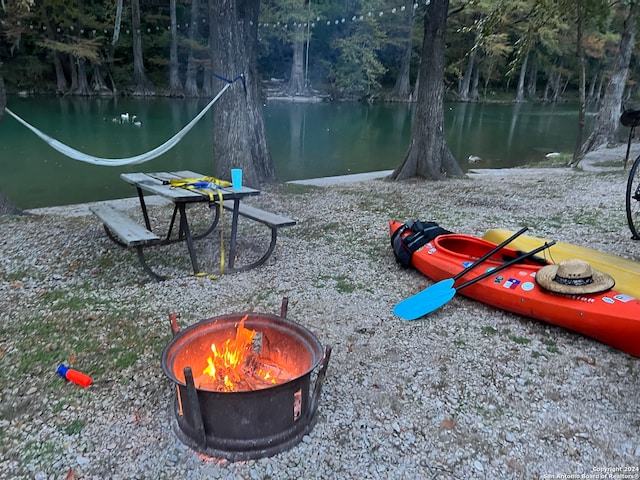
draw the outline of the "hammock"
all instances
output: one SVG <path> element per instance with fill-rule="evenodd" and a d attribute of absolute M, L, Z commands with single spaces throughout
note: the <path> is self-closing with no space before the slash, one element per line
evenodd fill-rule
<path fill-rule="evenodd" d="M 96 165 L 107 166 L 121 166 L 139 164 L 153 159 L 165 153 L 175 146 L 196 124 L 231 85 L 231 83 L 227 83 L 213 99 L 184 127 L 174 136 L 161 145 L 143 154 L 131 157 L 117 159 L 96 157 L 79 151 L 54 139 L 28 123 L 10 110 L 9 108 L 5 108 L 5 111 L 23 125 L 34 133 L 54 149 L 66 156 L 73 159 Z"/>

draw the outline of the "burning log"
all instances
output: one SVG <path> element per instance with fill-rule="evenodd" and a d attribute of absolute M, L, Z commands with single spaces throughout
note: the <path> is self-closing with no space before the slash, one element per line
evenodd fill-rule
<path fill-rule="evenodd" d="M 197 388 L 212 391 L 249 391 L 262 389 L 291 380 L 295 376 L 282 367 L 269 364 L 261 359 L 262 343 L 262 333 L 244 327 L 246 315 L 239 323 L 236 329 L 235 339 L 227 339 L 219 349 L 214 342 L 211 347 L 213 355 L 207 358 L 207 366 L 195 381 Z"/>

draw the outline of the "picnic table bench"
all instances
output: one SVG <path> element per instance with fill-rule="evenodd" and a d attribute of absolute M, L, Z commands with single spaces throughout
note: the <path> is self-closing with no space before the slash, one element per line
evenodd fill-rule
<path fill-rule="evenodd" d="M 236 272 L 248 270 L 264 264 L 272 254 L 276 246 L 278 229 L 295 225 L 296 220 L 251 206 L 241 202 L 242 198 L 260 194 L 258 190 L 245 187 L 239 190 L 234 190 L 229 187 L 216 187 L 219 191 L 212 195 L 203 189 L 175 188 L 169 182 L 173 179 L 195 179 L 206 178 L 201 174 L 190 171 L 143 173 L 122 174 L 121 178 L 137 188 L 144 225 L 131 218 L 128 214 L 107 203 L 90 206 L 91 212 L 102 221 L 107 236 L 121 247 L 135 249 L 139 260 L 144 270 L 156 280 L 163 280 L 167 278 L 153 271 L 145 259 L 144 250 L 148 248 L 182 241 L 186 242 L 194 273 L 201 273 L 192 241 L 208 236 L 217 226 L 220 218 L 220 197 L 222 197 L 222 208 L 232 212 L 231 230 L 229 256 L 226 265 L 221 265 L 221 272 Z M 239 216 L 263 224 L 271 230 L 271 240 L 264 254 L 256 260 L 240 266 L 234 266 L 237 247 L 237 229 Z M 167 234 L 161 237 L 153 231 L 144 197 L 144 192 L 156 194 L 170 200 L 174 206 Z M 186 205 L 190 203 L 202 203 L 205 202 L 214 210 L 214 217 L 211 224 L 203 234 L 193 235 L 187 216 Z M 178 220 L 178 232 L 177 237 L 172 233 Z"/>

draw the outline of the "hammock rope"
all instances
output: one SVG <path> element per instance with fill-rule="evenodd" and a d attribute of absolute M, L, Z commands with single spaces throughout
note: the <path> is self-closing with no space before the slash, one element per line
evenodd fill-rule
<path fill-rule="evenodd" d="M 244 76 L 241 75 L 232 81 L 226 81 L 228 82 L 208 104 L 183 128 L 166 142 L 147 152 L 136 156 L 124 158 L 105 158 L 93 156 L 82 152 L 71 147 L 51 137 L 27 122 L 9 109 L 5 107 L 5 111 L 20 123 L 48 144 L 48 145 L 62 154 L 72 159 L 96 165 L 105 166 L 122 166 L 140 164 L 156 158 L 172 149 L 184 137 L 218 100 L 237 78 L 242 78 L 244 83 Z"/>

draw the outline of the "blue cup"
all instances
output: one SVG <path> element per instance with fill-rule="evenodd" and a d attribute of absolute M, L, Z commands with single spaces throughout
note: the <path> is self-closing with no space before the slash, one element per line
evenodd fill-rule
<path fill-rule="evenodd" d="M 242 188 L 242 169 L 231 169 L 231 171 L 232 189 L 237 190 L 243 189 Z"/>

